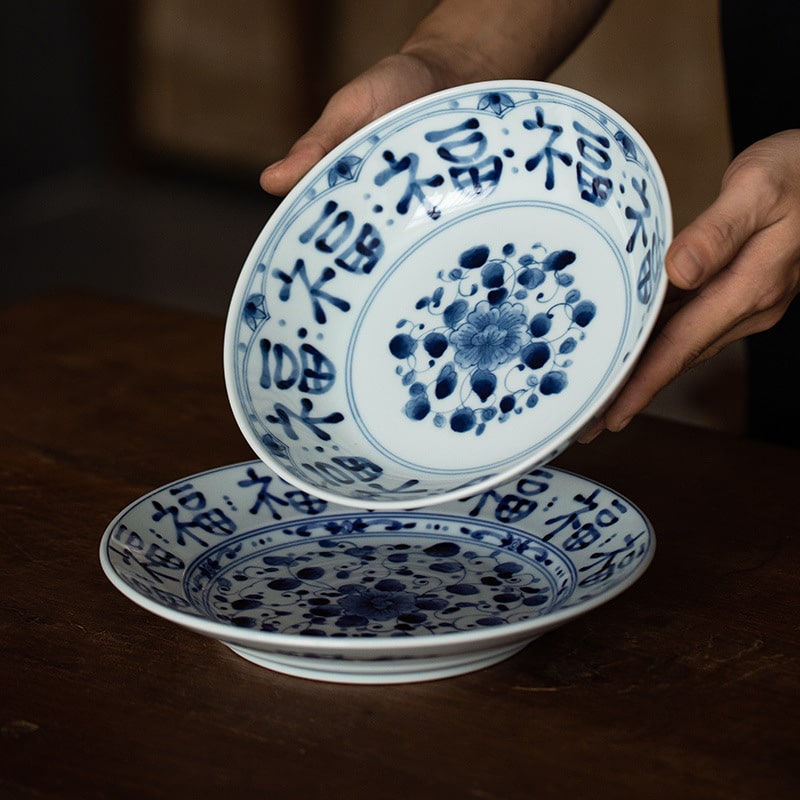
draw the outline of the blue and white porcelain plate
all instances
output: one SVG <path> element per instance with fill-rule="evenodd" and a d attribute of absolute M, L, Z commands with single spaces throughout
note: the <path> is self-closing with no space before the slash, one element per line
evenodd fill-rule
<path fill-rule="evenodd" d="M 550 467 L 539 468 L 493 490 L 426 509 L 388 512 L 337 506 L 288 484 L 258 460 L 192 475 L 156 490 L 131 504 L 110 523 L 101 541 L 100 558 L 106 576 L 123 594 L 152 613 L 224 643 L 245 658 L 280 672 L 338 682 L 389 683 L 441 678 L 489 666 L 517 652 L 541 634 L 608 601 L 635 582 L 650 563 L 655 544 L 652 526 L 628 499 L 588 479 Z"/>
<path fill-rule="evenodd" d="M 672 234 L 670 204 L 660 167 L 640 135 L 614 111 L 584 94 L 548 83 L 501 81 L 459 87 L 424 98 L 388 114 L 355 134 L 320 162 L 281 204 L 256 241 L 244 265 L 230 305 L 225 342 L 226 381 L 233 412 L 253 451 L 279 475 L 314 495 L 353 506 L 386 509 L 420 507 L 475 493 L 553 459 L 604 408 L 630 372 L 655 322 L 667 287 L 662 258 Z"/>

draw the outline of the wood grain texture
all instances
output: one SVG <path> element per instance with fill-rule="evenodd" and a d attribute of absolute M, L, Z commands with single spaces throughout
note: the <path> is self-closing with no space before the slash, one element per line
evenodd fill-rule
<path fill-rule="evenodd" d="M 625 431 L 567 451 L 557 463 L 607 484 L 636 502 L 653 521 L 658 541 L 654 564 L 634 587 L 605 606 L 549 634 L 501 665 L 450 680 L 378 688 L 318 683 L 271 673 L 236 656 L 223 646 L 152 616 L 123 597 L 103 576 L 96 553 L 103 530 L 117 511 L 150 489 L 193 472 L 252 457 L 228 408 L 222 375 L 222 321 L 213 318 L 94 295 L 43 296 L 0 313 L 0 449 L 0 528 L 4 549 L 0 570 L 0 796 L 12 798 L 125 798 L 284 797 L 473 798 L 508 800 L 537 797 L 778 799 L 794 797 L 800 783 L 797 724 L 800 654 L 797 634 L 800 544 L 796 507 L 798 453 L 643 416 Z"/>

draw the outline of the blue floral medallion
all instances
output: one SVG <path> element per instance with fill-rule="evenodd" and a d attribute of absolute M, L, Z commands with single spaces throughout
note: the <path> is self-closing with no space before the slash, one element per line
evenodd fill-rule
<path fill-rule="evenodd" d="M 416 303 L 417 316 L 401 319 L 396 326 L 401 330 L 388 343 L 389 352 L 403 364 L 396 369 L 410 395 L 403 412 L 411 420 L 431 420 L 436 427 L 449 426 L 454 432 L 482 434 L 490 421 L 502 422 L 537 405 L 541 395 L 557 395 L 567 387 L 571 356 L 598 311 L 594 302 L 583 297 L 568 269 L 577 258 L 571 250 L 546 252 L 540 245 L 521 255 L 510 242 L 494 258 L 485 244 L 460 253 L 457 265 L 448 271 L 439 271 L 437 288 Z"/>
<path fill-rule="evenodd" d="M 270 529 L 220 545 L 196 561 L 184 579 L 187 593 L 209 618 L 243 628 L 311 636 L 403 636 L 455 632 L 528 620 L 540 615 L 574 590 L 577 575 L 557 550 L 542 543 L 521 543 L 517 550 L 500 546 L 509 533 L 496 529 L 477 529 L 445 514 L 410 514 L 389 519 L 357 516 L 325 517 L 316 527 L 308 524 Z"/>

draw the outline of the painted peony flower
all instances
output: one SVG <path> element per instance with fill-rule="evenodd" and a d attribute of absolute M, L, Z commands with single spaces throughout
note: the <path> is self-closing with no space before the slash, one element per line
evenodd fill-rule
<path fill-rule="evenodd" d="M 450 334 L 450 342 L 455 351 L 455 362 L 464 369 L 476 368 L 491 371 L 514 358 L 525 342 L 526 330 L 526 315 L 524 306 L 520 304 L 504 303 L 494 307 L 487 301 L 481 301 L 466 317 L 463 323 Z"/>

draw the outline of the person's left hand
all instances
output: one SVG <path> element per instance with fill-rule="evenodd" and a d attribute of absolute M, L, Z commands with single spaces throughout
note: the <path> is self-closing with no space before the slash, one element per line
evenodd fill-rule
<path fill-rule="evenodd" d="M 712 205 L 675 237 L 666 254 L 666 270 L 672 285 L 683 291 L 665 305 L 663 317 L 633 373 L 602 418 L 583 433 L 578 441 L 589 442 L 603 430 L 619 431 L 652 400 L 656 393 L 689 369 L 705 361 L 736 340 L 775 326 L 800 290 L 800 130 L 789 130 L 759 141 L 741 153 L 726 170 L 719 195 Z"/>

